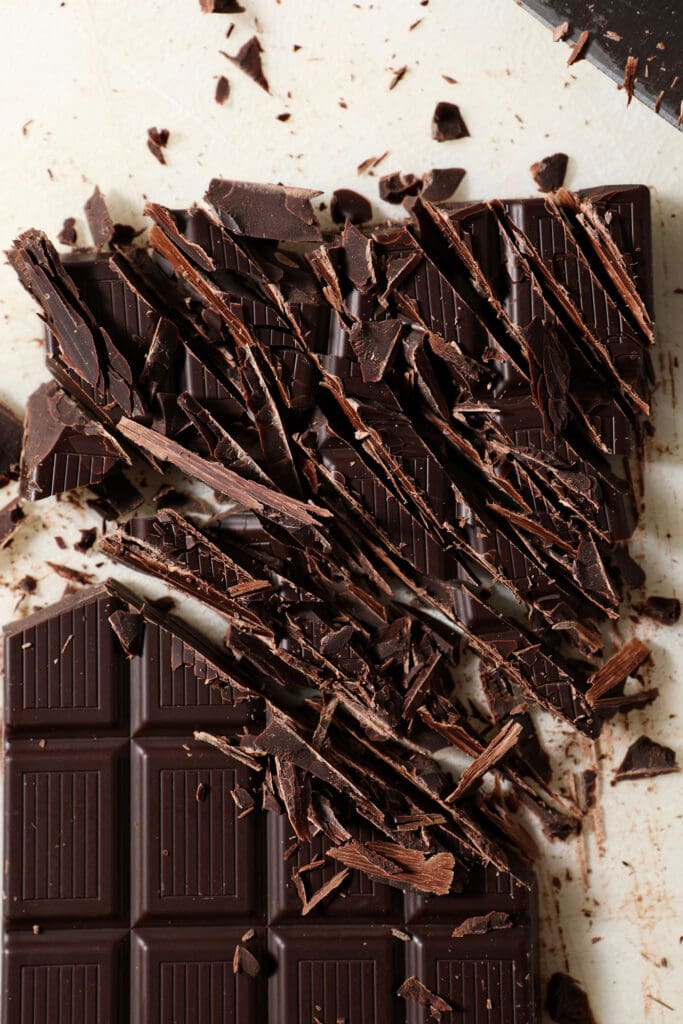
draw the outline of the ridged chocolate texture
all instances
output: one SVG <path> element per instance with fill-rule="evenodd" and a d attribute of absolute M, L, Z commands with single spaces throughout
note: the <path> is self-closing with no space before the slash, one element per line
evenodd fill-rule
<path fill-rule="evenodd" d="M 252 704 L 219 699 L 205 680 L 221 679 L 207 649 L 184 628 L 139 605 L 130 593 L 112 585 L 90 588 L 7 629 L 5 633 L 7 753 L 5 811 L 6 882 L 2 1017 L 9 1024 L 198 1024 L 312 1024 L 313 1019 L 354 1024 L 396 1024 L 424 1019 L 395 993 L 412 972 L 460 1009 L 464 1024 L 491 1019 L 507 1024 L 535 1023 L 535 909 L 533 892 L 490 869 L 475 866 L 463 893 L 429 899 L 391 889 L 354 871 L 338 892 L 303 916 L 290 877 L 293 866 L 311 895 L 343 866 L 333 861 L 317 864 L 329 847 L 320 834 L 292 849 L 292 830 L 284 813 L 240 810 L 251 774 L 215 749 L 190 739 L 199 718 L 228 736 L 259 709 Z M 512 914 L 515 928 L 460 940 L 448 939 L 455 924 L 491 909 Z M 128 658 L 109 622 L 114 613 L 141 614 L 144 620 L 141 651 Z M 256 959 L 257 973 L 232 968 L 238 945 Z M 364 841 L 372 838 L 370 827 L 353 820 L 350 833 Z M 498 1016 L 486 1017 L 485 1001 L 490 998 Z"/>

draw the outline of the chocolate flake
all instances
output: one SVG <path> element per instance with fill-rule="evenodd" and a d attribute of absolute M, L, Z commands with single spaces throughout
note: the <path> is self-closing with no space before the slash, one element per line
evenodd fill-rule
<path fill-rule="evenodd" d="M 102 249 L 110 244 L 114 231 L 114 224 L 108 209 L 105 198 L 99 187 L 95 186 L 94 192 L 86 202 L 84 206 L 84 212 L 93 241 L 97 249 Z"/>
<path fill-rule="evenodd" d="M 427 1009 L 432 1020 L 441 1021 L 444 1013 L 451 1015 L 454 1009 L 451 1004 L 441 997 L 433 993 L 420 981 L 414 976 L 410 976 L 401 984 L 396 994 L 402 998 L 416 1001 L 419 1005 Z"/>
<path fill-rule="evenodd" d="M 634 85 L 638 70 L 639 59 L 630 54 L 626 61 L 624 73 L 623 89 L 625 90 L 627 98 L 627 105 L 630 105 L 634 92 Z"/>
<path fill-rule="evenodd" d="M 261 56 L 263 50 L 257 37 L 253 35 L 239 50 L 234 56 L 228 58 L 264 90 L 270 92 L 269 83 L 263 71 Z"/>
<path fill-rule="evenodd" d="M 74 544 L 74 549 L 80 552 L 84 553 L 91 549 L 97 538 L 97 531 L 94 527 L 80 530 L 81 535 L 80 540 Z"/>
<path fill-rule="evenodd" d="M 170 133 L 168 129 L 160 129 L 152 127 L 147 129 L 147 147 L 152 154 L 162 165 L 166 165 L 166 160 L 163 150 L 167 147 L 170 137 Z"/>
<path fill-rule="evenodd" d="M 676 761 L 676 755 L 673 750 L 654 741 L 643 735 L 630 745 L 621 763 L 614 773 L 613 784 L 622 781 L 632 779 L 651 778 L 659 775 L 677 772 L 679 767 Z"/>
<path fill-rule="evenodd" d="M 569 21 L 564 21 L 560 23 L 553 29 L 552 38 L 554 42 L 558 42 L 564 40 L 568 34 L 570 29 Z"/>
<path fill-rule="evenodd" d="M 454 929 L 452 933 L 452 938 L 461 938 L 473 935 L 482 935 L 492 931 L 511 928 L 513 926 L 513 922 L 509 914 L 505 912 L 492 911 L 484 915 L 471 917 L 467 919 Z"/>
<path fill-rule="evenodd" d="M 255 977 L 260 973 L 261 965 L 253 953 L 240 943 L 236 945 L 233 960 L 233 973 L 236 974 L 243 972 L 251 977 Z"/>
<path fill-rule="evenodd" d="M 585 57 L 585 53 L 590 40 L 590 32 L 587 30 L 583 30 L 578 37 L 570 52 L 567 61 L 567 66 L 571 66 Z"/>
<path fill-rule="evenodd" d="M 458 106 L 446 101 L 441 101 L 436 106 L 432 119 L 432 138 L 439 142 L 457 140 L 469 136 L 469 132 L 460 111 Z"/>
<path fill-rule="evenodd" d="M 349 335 L 350 343 L 358 359 L 363 379 L 367 382 L 379 382 L 386 372 L 395 353 L 398 340 L 403 330 L 403 322 L 395 320 L 385 320 L 383 321 L 363 321 L 355 323 Z"/>
<path fill-rule="evenodd" d="M 403 65 L 402 67 L 394 71 L 389 86 L 390 91 L 394 89 L 400 82 L 408 71 L 407 65 Z"/>
<path fill-rule="evenodd" d="M 558 152 L 532 164 L 530 168 L 530 172 L 540 191 L 545 192 L 551 192 L 563 186 L 568 163 L 568 154 Z"/>
<path fill-rule="evenodd" d="M 45 564 L 59 576 L 73 583 L 77 583 L 82 586 L 84 586 L 92 582 L 93 576 L 89 573 L 81 571 L 69 566 L 47 560 Z"/>
<path fill-rule="evenodd" d="M 546 1009 L 551 1019 L 556 1024 L 596 1024 L 587 995 L 576 980 L 568 975 L 559 972 L 552 975 L 548 983 L 546 997 Z"/>
<path fill-rule="evenodd" d="M 650 655 L 650 648 L 637 637 L 630 640 L 594 673 L 589 678 L 589 688 L 586 694 L 586 698 L 591 705 L 617 686 L 625 681 Z"/>

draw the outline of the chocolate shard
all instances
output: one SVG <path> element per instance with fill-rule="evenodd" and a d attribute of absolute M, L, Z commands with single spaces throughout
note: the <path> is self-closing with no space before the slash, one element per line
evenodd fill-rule
<path fill-rule="evenodd" d="M 370 202 L 366 197 L 351 189 L 336 189 L 332 195 L 330 203 L 330 211 L 333 221 L 338 224 L 344 224 L 347 220 L 356 225 L 360 225 L 371 220 L 372 216 L 372 207 Z"/>
<path fill-rule="evenodd" d="M 244 12 L 245 9 L 238 0 L 199 0 L 201 8 L 204 13 L 227 14 L 235 14 Z"/>
<path fill-rule="evenodd" d="M 127 611 L 120 609 L 111 614 L 108 620 L 127 657 L 132 658 L 141 654 L 143 646 L 145 623 L 144 616 L 136 611 Z"/>
<path fill-rule="evenodd" d="M 401 984 L 396 994 L 405 999 L 413 1000 L 428 1011 L 430 1020 L 441 1022 L 444 1013 L 451 1015 L 454 1009 L 453 1005 L 440 996 L 433 993 L 418 979 L 414 976 L 410 976 Z"/>
<path fill-rule="evenodd" d="M 23 433 L 23 422 L 10 408 L 0 401 L 0 486 L 4 486 L 9 480 L 18 477 Z"/>
<path fill-rule="evenodd" d="M 638 638 L 633 638 L 626 643 L 613 655 L 594 673 L 588 679 L 589 687 L 586 693 L 586 699 L 593 706 L 608 693 L 626 680 L 650 655 L 650 648 Z"/>
<path fill-rule="evenodd" d="M 349 341 L 358 359 L 363 379 L 370 383 L 376 383 L 382 380 L 395 355 L 398 340 L 403 330 L 403 322 L 398 320 L 384 320 L 382 321 L 360 321 L 354 324 L 349 336 Z"/>
<path fill-rule="evenodd" d="M 444 203 L 450 201 L 457 190 L 466 173 L 465 168 L 452 167 L 450 168 L 434 168 L 424 174 L 422 178 L 421 198 L 432 203 Z"/>
<path fill-rule="evenodd" d="M 168 144 L 170 137 L 170 133 L 168 129 L 160 129 L 155 127 L 147 128 L 147 147 L 158 162 L 165 165 L 166 161 L 164 151 Z"/>
<path fill-rule="evenodd" d="M 321 230 L 311 204 L 311 199 L 321 194 L 320 191 L 223 179 L 212 179 L 205 195 L 206 201 L 213 207 L 223 224 L 228 230 L 251 238 L 276 240 L 282 242 L 318 242 L 322 240 Z"/>
<path fill-rule="evenodd" d="M 329 856 L 351 868 L 361 870 L 371 878 L 404 890 L 445 895 L 452 889 L 454 857 L 447 853 L 437 853 L 427 857 L 422 851 L 405 849 L 393 843 L 376 841 L 367 843 L 350 840 L 342 845 L 329 849 Z"/>
<path fill-rule="evenodd" d="M 458 106 L 446 101 L 440 101 L 436 106 L 432 120 L 432 138 L 439 142 L 457 140 L 469 136 L 469 132 Z"/>
<path fill-rule="evenodd" d="M 253 978 L 260 974 L 261 966 L 258 960 L 248 948 L 240 943 L 236 945 L 233 957 L 233 973 L 236 974 L 243 972 Z"/>
<path fill-rule="evenodd" d="M 24 498 L 33 501 L 79 487 L 97 484 L 113 471 L 130 462 L 128 456 L 112 435 L 101 425 L 91 419 L 53 381 L 40 386 L 28 399 L 25 436 L 21 465 L 21 493 Z"/>
<path fill-rule="evenodd" d="M 84 211 L 86 219 L 94 245 L 98 250 L 109 246 L 114 234 L 114 223 L 107 206 L 105 198 L 99 187 L 95 186 L 94 191 L 84 205 Z"/>
<path fill-rule="evenodd" d="M 482 935 L 492 931 L 511 928 L 514 922 L 508 913 L 499 911 L 492 911 L 484 915 L 469 917 L 455 928 L 452 933 L 452 938 L 463 938 L 473 935 Z"/>
<path fill-rule="evenodd" d="M 522 726 L 519 722 L 508 721 L 486 747 L 463 772 L 455 790 L 447 799 L 450 802 L 460 799 L 474 783 L 495 766 L 515 747 L 522 732 Z"/>
<path fill-rule="evenodd" d="M 378 185 L 379 195 L 381 199 L 392 204 L 398 205 L 408 196 L 414 196 L 418 194 L 422 185 L 421 179 L 412 173 L 405 173 L 395 172 L 380 177 Z"/>
<path fill-rule="evenodd" d="M 675 752 L 671 749 L 654 741 L 643 735 L 630 745 L 621 763 L 614 773 L 613 784 L 622 781 L 632 779 L 651 778 L 659 775 L 673 773 L 679 770 Z"/>
<path fill-rule="evenodd" d="M 78 238 L 76 228 L 76 220 L 72 216 L 64 219 L 62 227 L 57 236 L 57 241 L 61 244 L 71 247 L 75 247 L 78 243 Z"/>
<path fill-rule="evenodd" d="M 558 972 L 549 979 L 546 996 L 546 1009 L 551 1019 L 556 1024 L 596 1024 L 587 995 L 576 980 L 568 975 Z"/>
<path fill-rule="evenodd" d="M 567 154 L 558 152 L 532 164 L 530 168 L 530 172 L 540 192 L 549 192 L 554 191 L 561 187 L 564 183 L 568 162 Z"/>
<path fill-rule="evenodd" d="M 0 550 L 4 549 L 11 541 L 26 519 L 25 513 L 22 510 L 20 498 L 11 501 L 0 509 Z"/>
<path fill-rule="evenodd" d="M 623 88 L 625 91 L 627 99 L 627 107 L 631 103 L 634 92 L 634 86 L 638 71 L 639 59 L 632 54 L 627 57 L 624 69 L 624 73 Z"/>
<path fill-rule="evenodd" d="M 270 92 L 269 84 L 263 70 L 261 55 L 263 50 L 257 37 L 253 36 L 244 44 L 234 56 L 228 58 L 263 89 L 267 92 Z"/>
<path fill-rule="evenodd" d="M 679 621 L 681 613 L 681 604 L 679 599 L 671 597 L 663 597 L 653 595 L 646 598 L 646 600 L 641 604 L 639 609 L 642 614 L 654 620 L 663 625 L 670 626 L 675 624 Z"/>
<path fill-rule="evenodd" d="M 567 60 L 567 65 L 571 66 L 585 57 L 591 37 L 589 30 L 583 30 L 579 35 L 571 50 Z"/>

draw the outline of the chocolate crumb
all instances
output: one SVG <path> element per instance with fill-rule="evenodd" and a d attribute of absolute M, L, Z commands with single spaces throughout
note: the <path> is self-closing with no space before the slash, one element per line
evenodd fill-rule
<path fill-rule="evenodd" d="M 26 594 L 31 594 L 35 592 L 37 588 L 37 581 L 32 575 L 27 575 L 18 581 L 17 588 Z"/>
<path fill-rule="evenodd" d="M 228 99 L 230 94 L 230 83 L 226 76 L 221 75 L 217 81 L 215 93 L 215 102 L 220 105 L 224 105 Z"/>
<path fill-rule="evenodd" d="M 26 518 L 19 499 L 15 499 L 0 509 L 0 550 L 7 546 L 15 535 Z"/>
<path fill-rule="evenodd" d="M 405 65 L 400 68 L 394 71 L 389 86 L 389 91 L 393 90 L 400 82 L 408 71 L 407 65 Z"/>
<path fill-rule="evenodd" d="M 292 116 L 290 112 L 284 112 L 276 116 L 278 120 L 282 122 L 287 122 Z"/>
<path fill-rule="evenodd" d="M 107 207 L 105 198 L 99 187 L 95 186 L 93 193 L 83 206 L 86 219 L 95 246 L 98 250 L 106 247 L 111 241 L 114 230 L 114 224 Z"/>
<path fill-rule="evenodd" d="M 567 66 L 571 66 L 585 57 L 585 53 L 590 40 L 590 34 L 588 30 L 584 30 L 580 34 L 569 55 L 567 62 Z"/>
<path fill-rule="evenodd" d="M 200 782 L 196 787 L 195 796 L 195 800 L 198 802 L 203 802 L 206 798 L 208 790 L 206 784 Z"/>
<path fill-rule="evenodd" d="M 679 599 L 671 597 L 649 596 L 640 606 L 639 611 L 644 615 L 664 625 L 671 626 L 675 624 L 679 621 L 681 612 L 681 604 Z"/>
<path fill-rule="evenodd" d="M 165 165 L 166 161 L 165 156 L 163 151 L 166 147 L 169 141 L 170 133 L 168 129 L 160 129 L 153 127 L 147 129 L 147 147 L 152 154 L 161 164 Z"/>
<path fill-rule="evenodd" d="M 540 191 L 545 192 L 555 191 L 563 185 L 568 163 L 568 154 L 558 152 L 532 164 L 530 168 L 530 172 Z"/>
<path fill-rule="evenodd" d="M 458 106 L 446 101 L 440 101 L 435 108 L 432 120 L 432 138 L 439 142 L 457 140 L 469 136 L 469 132 Z"/>
<path fill-rule="evenodd" d="M 612 30 L 607 30 L 603 33 L 605 38 L 615 42 L 621 42 L 623 37 L 618 33 Z"/>

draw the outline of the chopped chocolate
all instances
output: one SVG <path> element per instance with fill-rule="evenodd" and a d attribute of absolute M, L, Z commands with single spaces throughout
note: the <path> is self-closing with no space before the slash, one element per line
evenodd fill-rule
<path fill-rule="evenodd" d="M 457 140 L 469 136 L 469 132 L 460 111 L 458 106 L 446 101 L 441 101 L 436 106 L 432 120 L 432 138 L 439 142 Z"/>
<path fill-rule="evenodd" d="M 638 67 L 639 61 L 635 56 L 629 55 L 626 61 L 624 72 L 624 76 L 623 87 L 626 93 L 627 99 L 627 105 L 630 105 L 633 97 L 635 80 L 638 72 Z"/>
<path fill-rule="evenodd" d="M 651 778 L 659 775 L 673 773 L 679 770 L 675 752 L 671 749 L 656 742 L 643 735 L 630 745 L 621 763 L 614 773 L 613 783 L 631 779 Z"/>
<path fill-rule="evenodd" d="M 395 354 L 397 343 L 403 330 L 403 322 L 393 320 L 384 320 L 382 321 L 360 321 L 354 325 L 349 335 L 349 341 L 358 359 L 362 376 L 366 382 L 379 382 L 386 372 Z"/>
<path fill-rule="evenodd" d="M 681 604 L 679 599 L 652 595 L 648 597 L 639 607 L 639 611 L 644 615 L 654 620 L 663 625 L 671 626 L 675 624 L 679 621 L 681 612 Z"/>
<path fill-rule="evenodd" d="M 258 37 L 254 36 L 242 45 L 237 54 L 228 58 L 236 65 L 265 91 L 270 92 L 269 83 L 263 71 L 261 56 L 263 51 Z"/>
<path fill-rule="evenodd" d="M 75 247 L 78 242 L 76 227 L 76 219 L 71 217 L 64 219 L 62 227 L 57 236 L 58 243 L 71 247 Z"/>
<path fill-rule="evenodd" d="M 422 178 L 421 198 L 432 203 L 444 203 L 450 201 L 461 183 L 466 173 L 465 168 L 435 168 L 425 173 Z"/>
<path fill-rule="evenodd" d="M 88 528 L 86 529 L 81 529 L 80 532 L 81 536 L 79 541 L 74 544 L 74 549 L 84 553 L 91 549 L 97 538 L 97 530 L 94 528 Z"/>
<path fill-rule="evenodd" d="M 389 86 L 390 91 L 394 89 L 400 82 L 408 71 L 407 65 L 404 65 L 398 69 L 393 71 L 391 80 Z"/>
<path fill-rule="evenodd" d="M 586 694 L 586 698 L 589 703 L 593 704 L 626 680 L 650 655 L 650 648 L 638 638 L 634 638 L 625 644 L 606 662 L 594 673 L 588 678 L 589 688 Z"/>
<path fill-rule="evenodd" d="M 252 977 L 256 977 L 261 970 L 261 966 L 257 958 L 243 944 L 238 944 L 235 948 L 233 959 L 233 973 L 236 974 L 243 972 Z"/>
<path fill-rule="evenodd" d="M 126 476 L 123 472 L 115 471 L 108 476 L 100 483 L 90 485 L 90 489 L 97 497 L 93 499 L 88 499 L 87 504 L 98 511 L 105 520 L 116 520 L 131 513 L 141 505 L 144 499 L 142 494 Z"/>
<path fill-rule="evenodd" d="M 149 150 L 158 162 L 165 165 L 166 161 L 164 150 L 167 146 L 170 138 L 170 133 L 168 129 L 161 129 L 154 127 L 147 129 L 147 146 Z"/>
<path fill-rule="evenodd" d="M 582 30 L 573 46 L 567 59 L 567 66 L 571 66 L 584 58 L 591 38 L 589 30 Z"/>
<path fill-rule="evenodd" d="M 321 193 L 315 190 L 292 188 L 280 185 L 265 185 L 222 179 L 212 179 L 204 198 L 215 210 L 224 226 L 231 231 L 251 238 L 276 240 L 288 242 L 315 242 L 321 240 L 321 231 L 310 200 Z"/>
<path fill-rule="evenodd" d="M 356 225 L 360 225 L 371 220 L 372 216 L 372 206 L 367 198 L 350 189 L 336 189 L 331 196 L 330 211 L 333 221 L 338 224 L 344 224 L 347 220 Z"/>
<path fill-rule="evenodd" d="M 243 13 L 245 9 L 238 0 L 199 0 L 201 8 L 204 13 L 229 14 Z"/>
<path fill-rule="evenodd" d="M 482 935 L 492 931 L 511 928 L 513 926 L 513 922 L 509 914 L 505 912 L 491 911 L 485 915 L 479 916 L 475 916 L 468 918 L 453 930 L 452 935 L 453 938 L 464 938 L 473 935 Z"/>
<path fill-rule="evenodd" d="M 145 624 L 144 616 L 138 612 L 119 609 L 108 616 L 108 621 L 127 657 L 130 658 L 142 654 Z"/>
<path fill-rule="evenodd" d="M 99 483 L 109 474 L 130 461 L 124 450 L 105 428 L 87 416 L 57 384 L 50 382 L 40 386 L 28 399 L 24 443 L 20 472 L 22 496 L 32 501 L 80 487 Z"/>
<path fill-rule="evenodd" d="M 564 183 L 568 162 L 567 154 L 557 152 L 532 164 L 530 168 L 530 172 L 540 191 L 545 192 L 551 192 L 561 187 Z"/>
<path fill-rule="evenodd" d="M 215 102 L 220 105 L 224 105 L 228 100 L 230 93 L 230 83 L 226 76 L 221 75 L 218 79 L 215 91 Z"/>
<path fill-rule="evenodd" d="M 371 156 L 360 163 L 357 168 L 357 174 L 361 175 L 367 172 L 372 172 L 376 166 L 377 166 L 389 155 L 389 151 L 386 151 L 377 156 Z"/>
<path fill-rule="evenodd" d="M 434 994 L 419 980 L 414 976 L 410 976 L 402 983 L 397 992 L 400 997 L 416 1001 L 421 1006 L 428 1010 L 430 1019 L 437 1021 L 442 1021 L 442 1014 L 452 1014 L 454 1006 L 439 996 Z"/>
<path fill-rule="evenodd" d="M 546 995 L 546 1009 L 552 1021 L 558 1024 L 596 1024 L 587 995 L 576 980 L 568 975 L 559 972 L 552 975 L 548 983 Z"/>
<path fill-rule="evenodd" d="M 20 463 L 23 431 L 23 422 L 7 405 L 0 401 L 0 486 L 4 486 L 10 479 L 14 479 L 18 476 Z"/>
<path fill-rule="evenodd" d="M 20 499 L 16 499 L 0 508 L 0 550 L 4 549 L 11 541 L 19 529 L 26 518 L 25 514 L 22 510 Z"/>
<path fill-rule="evenodd" d="M 93 242 L 97 249 L 105 248 L 110 244 L 114 231 L 114 223 L 108 209 L 105 198 L 98 186 L 95 186 L 94 192 L 84 205 L 84 212 Z"/>
<path fill-rule="evenodd" d="M 73 568 L 73 567 L 47 560 L 45 564 L 59 576 L 67 580 L 71 583 L 76 583 L 84 587 L 91 582 L 93 578 L 92 574 Z"/>
<path fill-rule="evenodd" d="M 396 172 L 380 177 L 378 186 L 380 198 L 392 204 L 400 204 L 405 197 L 417 195 L 421 188 L 422 183 L 420 178 L 411 173 L 405 174 Z"/>

